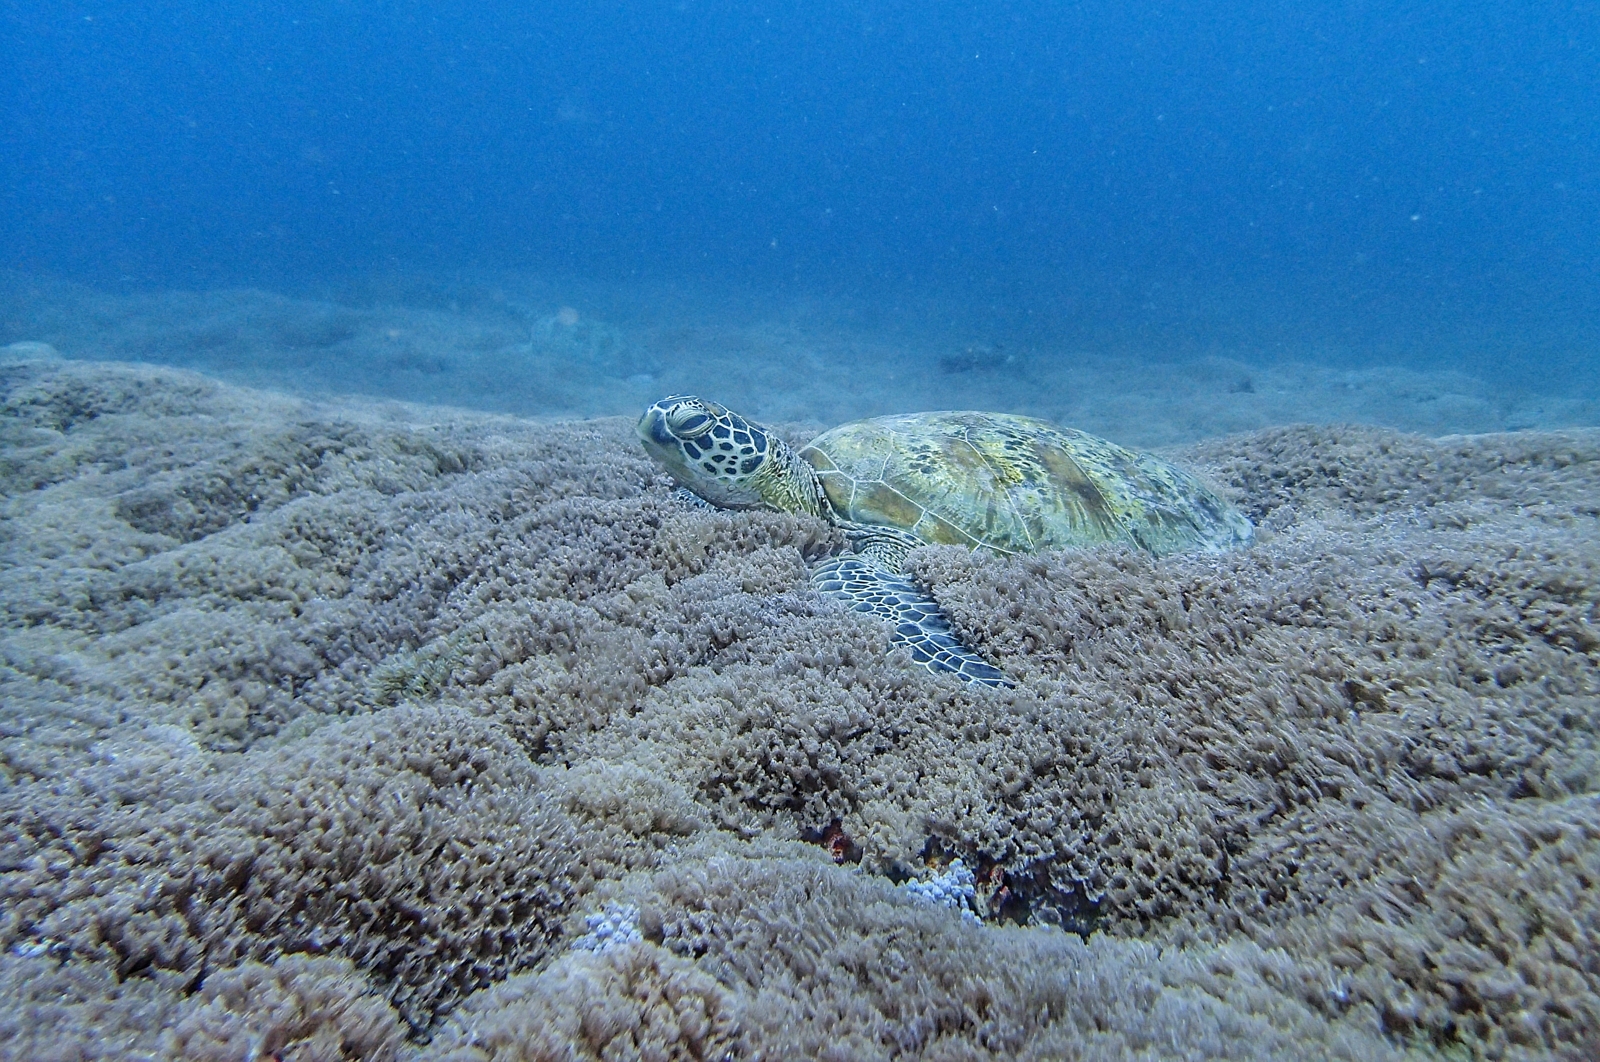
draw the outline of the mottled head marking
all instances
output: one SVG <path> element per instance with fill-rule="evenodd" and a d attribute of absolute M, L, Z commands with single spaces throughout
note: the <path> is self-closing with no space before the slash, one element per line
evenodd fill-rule
<path fill-rule="evenodd" d="M 677 482 L 712 504 L 732 508 L 777 507 L 765 488 L 772 473 L 768 466 L 775 448 L 766 431 L 714 402 L 680 394 L 660 400 L 647 409 L 638 424 L 637 431 L 647 451 L 665 467 Z"/>

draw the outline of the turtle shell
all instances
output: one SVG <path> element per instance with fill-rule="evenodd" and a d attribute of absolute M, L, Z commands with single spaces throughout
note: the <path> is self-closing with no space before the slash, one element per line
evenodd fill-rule
<path fill-rule="evenodd" d="M 1126 541 L 1158 555 L 1189 550 L 1216 551 L 1248 543 L 1254 530 L 1245 517 L 1189 473 L 1154 455 L 1132 451 L 1091 435 L 1027 417 L 979 412 L 931 412 L 875 418 L 843 424 L 818 436 L 800 452 L 813 467 L 836 513 L 853 522 L 904 529 L 930 544 L 960 544 L 1013 553 Z"/>

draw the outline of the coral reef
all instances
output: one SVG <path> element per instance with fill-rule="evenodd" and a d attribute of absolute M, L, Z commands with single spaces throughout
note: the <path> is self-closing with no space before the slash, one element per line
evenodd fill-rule
<path fill-rule="evenodd" d="M 1008 558 L 924 548 L 911 564 L 966 636 L 1005 661 L 1016 690 L 972 690 L 911 668 L 876 624 L 836 610 L 808 588 L 805 562 L 835 543 L 819 521 L 779 514 L 698 512 L 679 505 L 620 420 L 556 423 L 351 402 L 333 406 L 238 390 L 180 371 L 35 358 L 0 365 L 0 1057 L 379 1058 L 1589 1058 L 1600 1043 L 1600 433 L 1585 431 L 1429 439 L 1369 428 L 1281 428 L 1199 444 L 1174 456 L 1204 470 L 1261 524 L 1260 542 L 1246 552 L 1159 560 L 1117 549 Z M 982 924 L 909 894 L 905 881 L 940 880 Z"/>
<path fill-rule="evenodd" d="M 924 880 L 913 880 L 905 882 L 901 887 L 920 900 L 956 911 L 964 918 L 974 922 L 980 921 L 976 912 L 977 896 L 975 874 L 959 859 L 955 859 L 947 869 Z"/>
<path fill-rule="evenodd" d="M 637 925 L 640 911 L 632 905 L 608 904 L 604 910 L 586 916 L 585 923 L 588 931 L 572 943 L 574 949 L 600 952 L 638 942 L 643 939 Z"/>

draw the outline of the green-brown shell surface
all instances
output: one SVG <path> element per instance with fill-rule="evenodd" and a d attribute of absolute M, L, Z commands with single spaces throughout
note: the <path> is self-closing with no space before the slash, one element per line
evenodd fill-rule
<path fill-rule="evenodd" d="M 1248 543 L 1253 530 L 1248 520 L 1191 474 L 1156 456 L 1132 451 L 1088 434 L 1027 417 L 979 412 L 932 412 L 874 418 L 841 425 L 820 435 L 800 452 L 815 469 L 835 510 L 851 522 L 901 528 L 932 544 L 959 544 L 1015 553 L 1126 541 L 1158 555 L 1190 550 L 1221 550 Z"/>

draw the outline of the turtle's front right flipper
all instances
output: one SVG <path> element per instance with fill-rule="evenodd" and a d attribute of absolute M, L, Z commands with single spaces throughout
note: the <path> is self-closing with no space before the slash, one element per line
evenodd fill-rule
<path fill-rule="evenodd" d="M 918 663 L 935 673 L 952 673 L 972 684 L 1005 688 L 1013 685 L 1000 670 L 984 660 L 960 641 L 936 602 L 907 578 L 893 573 L 851 554 L 827 559 L 813 570 L 812 583 L 823 594 L 842 602 L 853 611 L 873 614 L 890 622 L 894 628 L 893 645 L 905 645 Z"/>

